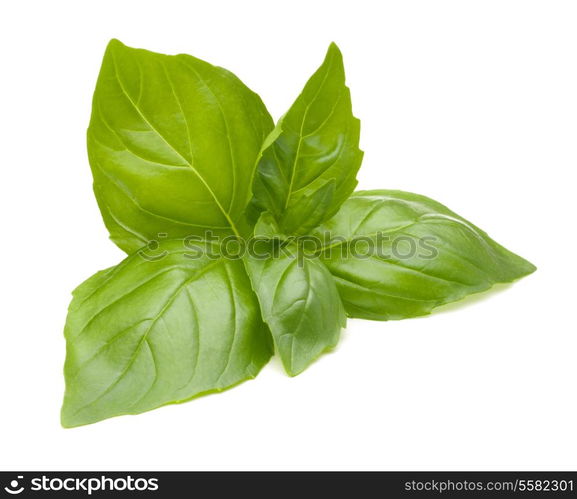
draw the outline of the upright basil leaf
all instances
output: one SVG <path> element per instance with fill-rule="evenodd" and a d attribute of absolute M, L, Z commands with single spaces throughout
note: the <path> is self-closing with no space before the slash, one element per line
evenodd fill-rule
<path fill-rule="evenodd" d="M 353 191 L 356 185 L 356 174 L 360 166 L 363 154 L 359 147 L 360 122 L 353 116 L 349 89 L 345 85 L 345 77 L 341 53 L 335 44 L 331 44 L 323 63 L 306 84 L 302 92 L 289 110 L 280 120 L 265 142 L 259 163 L 254 187 L 255 203 L 261 211 L 268 211 L 275 217 L 282 232 L 286 234 L 304 234 L 333 215 Z"/>
<path fill-rule="evenodd" d="M 341 328 L 345 326 L 346 318 L 340 298 L 332 276 L 323 264 L 317 259 L 307 259 L 295 252 L 291 254 L 279 254 L 276 258 L 260 259 L 249 256 L 246 261 L 253 287 L 259 298 L 264 321 L 269 325 L 277 349 L 287 373 L 292 376 L 299 374 L 320 355 L 337 344 Z"/>
<path fill-rule="evenodd" d="M 510 282 L 534 272 L 535 266 L 496 243 L 484 232 L 440 204 L 424 196 L 399 191 L 377 190 L 355 193 L 342 207 L 338 214 L 316 231 L 316 235 L 326 241 L 320 256 L 335 278 L 342 299 L 349 316 L 376 320 L 399 319 L 428 314 L 435 307 L 490 288 L 493 284 Z"/>
<path fill-rule="evenodd" d="M 107 48 L 94 94 L 92 116 L 88 132 L 88 152 L 94 178 L 94 189 L 104 220 L 114 242 L 128 253 L 135 251 L 159 234 L 164 232 L 170 238 L 185 237 L 192 234 L 203 235 L 208 229 L 218 234 L 241 234 L 248 231 L 243 213 L 250 198 L 256 161 L 263 141 L 273 127 L 272 120 L 259 97 L 230 72 L 187 55 L 170 56 L 128 47 L 113 39 Z"/>
<path fill-rule="evenodd" d="M 98 273 L 77 288 L 70 306 L 65 331 L 67 350 L 65 367 L 66 391 L 62 413 L 62 424 L 66 427 L 79 426 L 122 414 L 136 414 L 170 403 L 182 402 L 197 395 L 225 389 L 255 376 L 272 355 L 272 345 L 268 329 L 262 321 L 258 304 L 242 262 L 238 260 L 214 259 L 185 248 L 182 241 L 164 241 L 155 254 L 156 261 L 149 261 L 136 252 L 114 268 Z"/>

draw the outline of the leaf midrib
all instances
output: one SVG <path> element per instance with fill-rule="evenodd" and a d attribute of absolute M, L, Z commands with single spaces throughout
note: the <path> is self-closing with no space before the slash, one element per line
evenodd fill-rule
<path fill-rule="evenodd" d="M 317 98 L 324 85 L 325 84 L 333 64 L 334 58 L 331 58 L 325 72 L 324 76 L 311 100 L 307 104 L 304 111 L 299 132 L 299 138 L 295 155 L 291 170 L 291 176 L 284 209 L 287 210 L 289 205 L 292 193 L 296 169 L 301 147 L 304 137 L 303 135 L 304 127 L 310 108 Z M 275 147 L 274 143 L 272 147 Z"/>
<path fill-rule="evenodd" d="M 92 406 L 113 390 L 116 385 L 121 381 L 128 372 L 134 363 L 144 343 L 148 341 L 148 337 L 153 327 L 175 300 L 182 290 L 186 288 L 192 281 L 196 280 L 217 265 L 227 260 L 219 259 L 205 266 L 188 278 L 183 281 L 173 292 L 161 309 L 151 320 L 151 324 L 149 325 L 136 346 L 134 352 L 126 366 L 113 383 L 112 383 L 100 394 L 95 399 L 76 410 L 75 415 L 88 407 Z"/>
<path fill-rule="evenodd" d="M 118 71 L 114 53 L 111 54 L 116 79 L 122 92 L 133 107 L 142 119 L 150 128 L 154 132 L 163 140 L 168 147 L 182 159 L 185 163 L 197 176 L 214 200 L 217 206 L 229 223 L 231 228 L 237 237 L 241 236 L 235 224 L 231 218 L 229 213 L 224 209 L 217 196 L 204 178 L 194 166 L 192 162 L 192 156 L 190 161 L 183 156 L 152 124 L 129 94 L 123 84 Z"/>

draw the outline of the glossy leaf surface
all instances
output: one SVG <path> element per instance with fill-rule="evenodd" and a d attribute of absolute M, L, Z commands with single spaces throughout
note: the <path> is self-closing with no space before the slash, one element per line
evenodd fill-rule
<path fill-rule="evenodd" d="M 255 203 L 261 210 L 270 212 L 277 220 L 280 230 L 286 234 L 304 234 L 332 216 L 353 191 L 356 185 L 356 174 L 363 158 L 359 146 L 360 122 L 353 116 L 349 89 L 345 84 L 345 77 L 341 53 L 335 44 L 331 44 L 323 63 L 306 84 L 302 92 L 288 111 L 280 120 L 264 144 L 254 188 Z"/>
<path fill-rule="evenodd" d="M 264 139 L 274 126 L 260 98 L 231 73 L 188 55 L 170 56 L 128 47 L 113 39 L 107 48 L 94 94 L 92 116 L 87 136 L 89 157 L 94 179 L 94 189 L 104 220 L 114 242 L 129 254 L 162 234 L 169 238 L 185 237 L 192 234 L 202 235 L 208 230 L 218 234 L 246 233 L 249 229 L 245 220 L 244 210 L 252 195 L 251 190 L 257 157 Z"/>
<path fill-rule="evenodd" d="M 255 376 L 272 355 L 272 344 L 268 329 L 262 321 L 257 300 L 241 260 L 211 259 L 185 248 L 182 241 L 165 241 L 154 255 L 163 257 L 155 261 L 149 261 L 136 252 L 114 268 L 96 274 L 74 290 L 65 329 L 67 352 L 65 367 L 66 391 L 62 413 L 62 424 L 67 427 L 82 425 L 123 414 L 137 414 L 169 403 L 180 402 L 200 394 L 222 390 Z"/>
<path fill-rule="evenodd" d="M 264 319 L 269 326 L 279 355 L 288 374 L 293 376 L 301 372 L 320 355 L 337 344 L 341 328 L 345 326 L 346 316 L 333 278 L 324 265 L 317 259 L 300 258 L 296 251 L 291 255 L 280 255 L 276 258 L 261 259 L 247 258 L 247 265 L 253 286 L 259 298 Z"/>
<path fill-rule="evenodd" d="M 428 314 L 434 307 L 463 298 L 469 294 L 487 290 L 494 284 L 511 282 L 533 272 L 535 266 L 496 243 L 483 231 L 442 205 L 424 196 L 398 191 L 378 190 L 357 192 L 344 204 L 338 214 L 316 231 L 316 235 L 324 240 L 324 249 L 319 252 L 322 260 L 334 276 L 342 299 L 349 316 L 376 320 L 399 319 Z"/>

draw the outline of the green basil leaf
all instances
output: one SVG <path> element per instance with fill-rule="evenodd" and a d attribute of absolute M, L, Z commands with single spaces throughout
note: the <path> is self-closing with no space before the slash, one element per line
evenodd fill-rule
<path fill-rule="evenodd" d="M 338 214 L 314 233 L 325 244 L 319 254 L 335 278 L 342 299 L 349 316 L 377 320 L 400 319 L 428 314 L 434 307 L 460 299 L 470 294 L 486 290 L 496 283 L 508 283 L 531 273 L 536 269 L 532 264 L 493 241 L 487 234 L 444 206 L 426 197 L 401 191 L 375 190 L 354 193 L 343 205 Z"/>
<path fill-rule="evenodd" d="M 277 351 L 288 374 L 294 376 L 301 372 L 320 355 L 337 344 L 341 328 L 345 326 L 346 316 L 334 281 L 330 273 L 318 259 L 308 259 L 291 249 L 292 253 L 284 253 L 272 258 L 264 259 L 249 257 L 246 260 L 253 288 L 258 295 L 264 320 L 269 325 Z"/>
<path fill-rule="evenodd" d="M 289 110 L 280 120 L 263 145 L 262 157 L 259 162 L 254 188 L 254 203 L 263 211 L 268 211 L 277 219 L 281 231 L 287 234 L 304 234 L 332 216 L 353 191 L 357 183 L 356 174 L 360 166 L 363 154 L 359 147 L 360 123 L 352 114 L 350 91 L 345 85 L 345 77 L 341 53 L 335 44 L 331 44 L 323 63 L 306 84 L 302 92 Z"/>
<path fill-rule="evenodd" d="M 251 189 L 258 155 L 263 141 L 273 127 L 273 122 L 260 98 L 231 73 L 188 55 L 170 56 L 128 47 L 113 39 L 107 48 L 94 94 L 92 115 L 87 137 L 89 158 L 94 178 L 94 189 L 103 218 L 113 241 L 129 254 L 162 234 L 174 238 L 205 234 L 208 229 L 217 234 L 240 234 L 248 231 L 244 211 L 252 195 Z"/>
<path fill-rule="evenodd" d="M 263 212 L 258 219 L 255 225 L 254 230 L 254 234 L 256 238 L 276 239 L 288 239 L 289 236 L 281 233 L 277 223 L 273 216 L 268 212 Z"/>
<path fill-rule="evenodd" d="M 153 261 L 140 251 L 129 257 L 116 267 L 96 274 L 74 291 L 65 329 L 67 352 L 65 367 L 66 390 L 62 412 L 62 424 L 66 427 L 84 425 L 117 415 L 141 413 L 165 404 L 181 402 L 201 394 L 223 390 L 255 376 L 272 355 L 272 343 L 268 329 L 262 321 L 258 303 L 241 260 L 214 259 L 184 247 L 183 241 L 164 241 L 155 253 Z"/>
<path fill-rule="evenodd" d="M 301 198 L 300 203 L 293 208 L 292 217 L 298 227 L 303 231 L 303 235 L 318 226 L 324 219 L 327 207 L 331 202 L 334 196 L 335 188 L 335 182 L 332 178 L 314 192 Z M 279 237 L 283 239 L 291 237 L 283 232 L 278 225 L 277 221 L 270 212 L 266 211 L 261 213 L 254 227 L 254 235 L 258 237 Z"/>

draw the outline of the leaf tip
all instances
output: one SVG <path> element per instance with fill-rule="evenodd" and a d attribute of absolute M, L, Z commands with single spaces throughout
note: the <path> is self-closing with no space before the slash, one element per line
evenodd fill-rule
<path fill-rule="evenodd" d="M 329 45 L 325 59 L 325 61 L 328 61 L 334 58 L 336 58 L 342 61 L 342 54 L 339 48 L 335 42 L 334 41 L 329 44 Z"/>
<path fill-rule="evenodd" d="M 341 53 L 339 48 L 335 41 L 331 41 L 329 45 L 328 52 L 332 52 L 340 54 Z"/>
<path fill-rule="evenodd" d="M 80 425 L 76 421 L 75 423 L 73 416 L 68 409 L 65 401 L 61 409 L 60 418 L 60 424 L 64 429 L 68 429 L 73 428 Z"/>
<path fill-rule="evenodd" d="M 514 253 L 512 253 L 506 250 L 509 256 L 506 266 L 505 275 L 500 282 L 513 282 L 532 274 L 538 269 L 534 264 L 522 257 Z"/>
<path fill-rule="evenodd" d="M 69 393 L 65 392 L 64 398 L 60 413 L 60 423 L 63 429 L 69 429 L 83 426 L 95 422 L 82 416 L 82 414 L 79 414 L 78 408 L 73 399 L 71 398 Z"/>
<path fill-rule="evenodd" d="M 107 45 L 107 51 L 112 50 L 116 48 L 122 48 L 126 47 L 121 41 L 115 38 L 111 38 Z"/>
<path fill-rule="evenodd" d="M 529 261 L 524 259 L 524 272 L 525 272 L 522 277 L 527 276 L 537 271 L 538 267 Z"/>
<path fill-rule="evenodd" d="M 283 363 L 284 369 L 287 375 L 288 376 L 292 378 L 295 377 L 300 374 L 305 370 L 307 366 L 306 365 L 298 368 L 291 365 L 286 365 L 288 364 Z"/>

